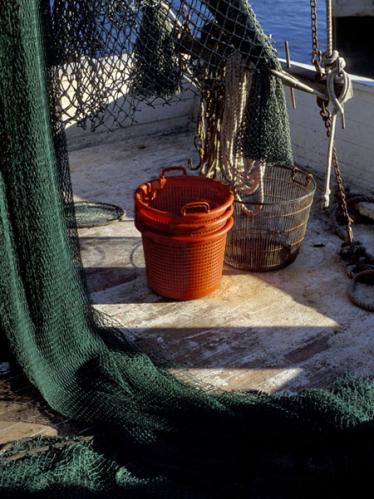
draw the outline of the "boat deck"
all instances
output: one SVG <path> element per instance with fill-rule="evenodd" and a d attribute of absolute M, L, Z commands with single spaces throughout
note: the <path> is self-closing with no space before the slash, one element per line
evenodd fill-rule
<path fill-rule="evenodd" d="M 317 196 L 306 239 L 296 262 L 284 269 L 272 273 L 252 274 L 225 266 L 221 288 L 206 298 L 185 302 L 178 302 L 155 295 L 147 287 L 140 233 L 134 227 L 133 191 L 138 184 L 157 175 L 161 167 L 172 164 L 185 164 L 194 153 L 192 131 L 176 129 L 172 132 L 155 132 L 155 126 L 144 125 L 128 135 L 125 130 L 112 133 L 77 135 L 71 143 L 71 168 L 76 199 L 113 203 L 123 207 L 126 213 L 123 219 L 102 227 L 79 230 L 83 260 L 94 306 L 120 324 L 124 334 L 163 365 L 193 382 L 225 390 L 243 390 L 258 389 L 270 392 L 280 390 L 296 392 L 305 388 L 327 386 L 345 372 L 374 378 L 374 315 L 352 306 L 347 296 L 348 279 L 338 253 L 341 242 L 333 232 L 329 220 L 320 210 Z M 48 411 L 20 374 L 7 375 L 3 364 L 4 373 L 0 386 L 0 443 L 26 436 L 61 433 L 81 430 Z M 373 246 L 374 226 L 358 227 L 359 237 Z"/>

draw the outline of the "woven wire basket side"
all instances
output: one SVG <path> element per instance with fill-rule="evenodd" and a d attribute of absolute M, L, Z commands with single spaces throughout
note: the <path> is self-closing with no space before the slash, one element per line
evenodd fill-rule
<path fill-rule="evenodd" d="M 235 268 L 257 272 L 262 272 L 274 270 L 285 267 L 295 260 L 305 236 L 316 185 L 312 176 L 299 168 L 293 168 L 280 165 L 267 166 L 263 182 L 263 194 L 262 199 L 259 192 L 247 198 L 243 202 L 235 201 L 234 214 L 235 224 L 228 236 L 225 257 L 225 262 Z"/>

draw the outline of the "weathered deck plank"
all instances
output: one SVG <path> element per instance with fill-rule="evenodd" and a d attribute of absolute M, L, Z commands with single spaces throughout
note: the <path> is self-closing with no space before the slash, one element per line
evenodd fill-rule
<path fill-rule="evenodd" d="M 142 137 L 122 141 L 123 133 L 117 143 L 111 135 L 110 144 L 101 143 L 89 149 L 77 149 L 72 153 L 73 179 L 77 196 L 81 198 L 117 203 L 127 211 L 124 220 L 106 227 L 80 230 L 82 253 L 95 306 L 121 323 L 125 334 L 129 335 L 141 349 L 158 355 L 166 366 L 178 373 L 185 373 L 197 380 L 230 390 L 259 388 L 270 391 L 281 389 L 299 390 L 305 387 L 328 384 L 336 377 L 348 371 L 369 376 L 374 375 L 374 340 L 370 332 L 374 325 L 374 318 L 351 305 L 346 295 L 347 281 L 344 268 L 337 254 L 341 242 L 332 232 L 326 219 L 316 206 L 302 250 L 296 262 L 288 268 L 270 274 L 251 274 L 226 267 L 220 290 L 200 300 L 179 303 L 156 296 L 147 289 L 140 235 L 133 226 L 133 191 L 139 183 L 157 175 L 159 168 L 170 164 L 185 163 L 193 154 L 192 136 L 191 132 L 149 137 L 146 143 Z M 97 185 L 104 186 L 99 192 Z"/>

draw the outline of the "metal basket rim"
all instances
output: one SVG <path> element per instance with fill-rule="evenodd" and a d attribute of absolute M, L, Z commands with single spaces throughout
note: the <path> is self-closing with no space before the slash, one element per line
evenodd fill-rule
<path fill-rule="evenodd" d="M 256 202 L 240 201 L 235 198 L 234 203 L 243 205 L 258 206 L 273 206 L 286 205 L 296 201 L 300 202 L 314 196 L 317 188 L 317 184 L 313 175 L 298 167 L 293 167 L 286 165 L 279 164 L 275 164 L 270 166 L 272 168 L 281 168 L 292 171 L 290 172 L 296 171 L 304 175 L 309 178 L 313 186 L 312 190 L 303 196 L 281 201 L 275 202 Z"/>
<path fill-rule="evenodd" d="M 72 209 L 72 213 L 74 214 L 74 227 L 75 225 L 79 228 L 87 228 L 103 226 L 107 225 L 116 220 L 119 220 L 125 213 L 124 209 L 117 205 L 109 203 L 97 201 L 92 201 L 78 200 L 71 203 L 66 203 L 65 208 Z M 112 214 L 112 217 L 107 217 L 99 222 L 94 222 L 87 220 L 83 221 L 79 221 L 79 207 L 83 207 L 100 209 L 105 210 L 108 214 Z"/>

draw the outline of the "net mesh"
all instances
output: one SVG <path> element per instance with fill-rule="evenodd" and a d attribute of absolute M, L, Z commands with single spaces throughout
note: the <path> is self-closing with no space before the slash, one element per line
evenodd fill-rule
<path fill-rule="evenodd" d="M 139 32 L 145 5 L 119 1 L 55 1 L 54 17 L 49 16 L 49 2 L 36 0 L 3 0 L 0 12 L 0 148 L 0 333 L 5 336 L 23 370 L 51 407 L 65 416 L 94 425 L 94 439 L 40 439 L 16 443 L 0 450 L 0 497 L 79 497 L 178 498 L 303 497 L 344 493 L 347 477 L 362 484 L 371 474 L 369 470 L 374 456 L 372 429 L 374 410 L 374 388 L 370 382 L 347 379 L 339 382 L 332 391 L 314 390 L 298 396 L 267 395 L 256 393 L 213 393 L 185 384 L 154 364 L 92 310 L 82 276 L 76 227 L 71 225 L 72 194 L 60 105 L 61 89 L 59 71 L 64 64 L 80 68 L 81 74 L 102 74 L 95 69 L 97 51 L 102 50 L 101 33 L 94 27 L 103 11 L 113 27 L 106 29 L 105 43 L 111 44 L 120 25 L 122 36 L 120 44 L 129 43 L 132 53 L 143 50 L 140 41 L 124 31 L 126 16 L 132 16 Z M 251 45 L 243 13 L 254 19 L 248 7 L 233 1 L 217 4 L 207 0 L 204 5 L 190 2 L 191 18 L 202 12 L 215 33 L 214 11 L 219 24 L 226 22 L 231 43 L 251 47 L 260 67 L 273 64 L 273 51 L 256 23 L 252 35 L 259 42 Z M 73 89 L 78 108 L 73 113 L 79 122 L 100 120 L 106 92 L 114 92 L 112 81 L 108 89 L 98 79 L 92 81 L 94 90 Z M 164 33 L 159 40 L 167 53 L 174 52 L 175 39 L 170 40 Z M 55 46 L 57 38 L 59 50 L 49 52 L 45 65 L 44 40 L 48 47 Z M 168 66 L 161 64 L 158 70 L 162 74 Z M 177 82 L 178 71 L 173 73 L 173 82 Z M 234 30 L 228 19 L 236 19 Z M 212 62 L 218 51 L 211 50 Z M 204 28 L 193 21 L 202 34 Z M 171 93 L 176 88 L 171 85 L 166 92 Z M 124 55 L 111 53 L 122 60 Z"/>
<path fill-rule="evenodd" d="M 230 107 L 229 103 L 225 106 L 225 77 L 227 62 L 235 53 L 240 72 L 250 72 L 252 85 L 247 90 L 249 97 L 239 124 L 240 131 L 233 139 L 236 145 L 236 153 L 252 159 L 292 163 L 292 157 L 286 109 L 281 81 L 270 73 L 270 69 L 280 69 L 275 50 L 258 23 L 252 10 L 245 0 L 134 0 L 130 1 L 100 0 L 85 2 L 78 0 L 55 0 L 52 12 L 50 56 L 58 81 L 57 95 L 61 104 L 62 119 L 65 124 L 74 123 L 93 129 L 102 126 L 110 130 L 134 124 L 141 102 L 152 107 L 169 104 L 184 98 L 187 90 L 198 92 L 209 108 L 211 98 L 217 96 L 215 105 L 219 107 L 213 115 L 210 109 L 200 119 L 205 121 L 214 116 L 214 130 L 219 131 L 221 117 L 226 106 L 226 115 Z M 211 156 L 204 164 L 211 167 L 215 159 Z M 205 143 L 200 147 L 209 152 L 209 146 Z M 208 132 L 214 133 L 213 123 Z"/>
<path fill-rule="evenodd" d="M 121 208 L 111 204 L 103 203 L 98 203 L 84 201 L 76 202 L 72 205 L 65 205 L 65 215 L 67 219 L 68 226 L 75 228 L 86 228 L 106 225 L 115 220 L 119 220 L 124 214 L 124 210 Z"/>
<path fill-rule="evenodd" d="M 146 99 L 148 104 L 153 105 L 154 101 L 165 103 L 183 89 L 192 80 L 200 89 L 210 82 L 203 81 L 213 72 L 224 66 L 226 57 L 236 49 L 243 53 L 247 64 L 253 70 L 264 68 L 270 61 L 275 65 L 275 51 L 257 23 L 254 14 L 245 1 L 209 0 L 203 3 L 197 0 L 182 1 L 178 0 L 134 0 L 126 2 L 119 0 L 96 0 L 88 3 L 77 0 L 55 0 L 52 13 L 52 25 L 53 35 L 50 50 L 51 57 L 60 74 L 59 94 L 62 99 L 62 107 L 65 122 L 77 121 L 83 126 L 90 122 L 93 128 L 103 123 L 105 112 L 110 114 L 112 119 L 105 122 L 106 127 L 125 126 L 132 123 L 139 102 Z"/>

